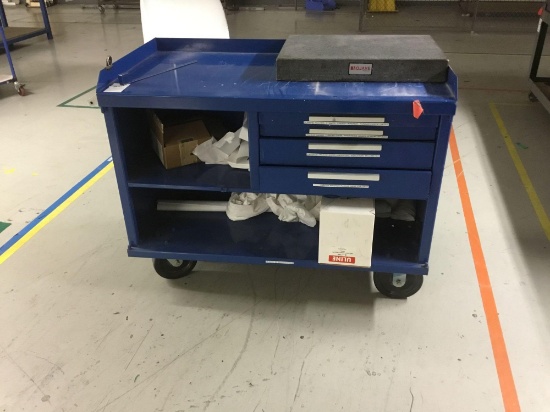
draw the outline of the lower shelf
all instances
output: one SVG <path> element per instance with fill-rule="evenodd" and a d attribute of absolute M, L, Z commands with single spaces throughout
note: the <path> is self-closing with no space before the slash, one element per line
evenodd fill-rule
<path fill-rule="evenodd" d="M 131 245 L 128 250 L 129 256 L 138 257 L 181 259 L 257 264 L 284 264 L 301 266 L 369 270 L 365 268 L 352 268 L 345 266 L 324 265 L 318 264 L 318 227 L 311 228 L 299 223 L 281 223 L 275 215 L 267 213 L 245 221 L 231 222 L 224 213 L 184 212 L 155 212 L 149 215 L 149 220 L 140 222 L 140 241 L 138 245 Z M 396 272 L 414 274 L 428 274 L 428 264 L 417 262 L 416 257 L 420 235 L 420 224 L 396 221 L 388 219 L 377 219 L 375 226 L 372 266 L 370 270 L 384 272 Z"/>
<path fill-rule="evenodd" d="M 4 29 L 6 36 L 7 41 L 9 45 L 44 34 L 47 34 L 47 30 L 45 28 L 33 27 L 5 27 Z"/>
<path fill-rule="evenodd" d="M 0 84 L 1 84 L 9 82 L 13 80 L 13 76 L 10 74 L 0 74 Z"/>
<path fill-rule="evenodd" d="M 543 80 L 537 81 L 530 80 L 530 87 L 531 91 L 544 107 L 550 112 L 550 79 Z"/>

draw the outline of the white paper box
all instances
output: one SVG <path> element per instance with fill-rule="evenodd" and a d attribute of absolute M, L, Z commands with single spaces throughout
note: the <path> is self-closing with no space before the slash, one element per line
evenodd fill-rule
<path fill-rule="evenodd" d="M 323 198 L 321 203 L 320 218 L 319 247 L 318 263 L 362 267 L 371 267 L 373 237 L 375 220 L 374 199 L 340 198 Z"/>

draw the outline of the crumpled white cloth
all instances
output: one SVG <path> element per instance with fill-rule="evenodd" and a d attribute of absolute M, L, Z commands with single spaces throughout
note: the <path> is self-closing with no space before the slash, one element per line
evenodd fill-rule
<path fill-rule="evenodd" d="M 416 208 L 414 200 L 402 199 L 376 199 L 375 202 L 376 217 L 381 218 L 389 218 L 402 221 L 415 221 L 416 217 Z"/>
<path fill-rule="evenodd" d="M 236 221 L 245 220 L 263 213 L 269 210 L 278 216 L 279 220 L 286 222 L 300 222 L 310 227 L 315 227 L 319 218 L 321 197 L 319 196 L 276 194 L 233 193 L 232 193 L 228 203 L 226 213 L 230 220 Z"/>
<path fill-rule="evenodd" d="M 250 170 L 249 159 L 248 132 L 248 120 L 245 114 L 245 116 L 242 127 L 235 132 L 229 132 L 218 141 L 213 138 L 197 146 L 193 152 L 193 154 L 206 164 L 227 164 L 234 168 Z"/>
<path fill-rule="evenodd" d="M 226 212 L 229 219 L 233 221 L 242 221 L 261 214 L 269 210 L 269 206 L 267 204 L 265 194 L 244 193 L 232 193 L 228 202 Z"/>
<path fill-rule="evenodd" d="M 298 221 L 310 227 L 316 226 L 320 213 L 321 196 L 299 195 L 294 195 L 282 194 L 278 195 L 274 194 L 268 194 L 266 201 L 271 211 L 278 216 L 279 220 L 286 222 L 296 222 Z"/>
<path fill-rule="evenodd" d="M 392 207 L 391 218 L 395 220 L 407 221 L 410 222 L 415 221 L 416 215 L 416 209 L 414 200 L 403 199 L 397 201 Z"/>
<path fill-rule="evenodd" d="M 388 200 L 384 199 L 375 199 L 375 214 L 377 218 L 390 218 L 391 216 L 392 207 Z"/>

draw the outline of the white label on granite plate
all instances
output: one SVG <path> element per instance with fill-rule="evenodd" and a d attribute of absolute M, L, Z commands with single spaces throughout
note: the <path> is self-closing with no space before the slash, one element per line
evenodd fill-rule
<path fill-rule="evenodd" d="M 372 64 L 356 63 L 350 63 L 349 66 L 349 74 L 352 75 L 371 75 L 372 73 Z"/>

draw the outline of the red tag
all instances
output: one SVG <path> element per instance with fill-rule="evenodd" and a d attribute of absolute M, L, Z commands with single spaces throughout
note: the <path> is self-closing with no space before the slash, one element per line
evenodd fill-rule
<path fill-rule="evenodd" d="M 543 7 L 541 7 L 538 12 L 538 16 L 542 16 L 543 12 L 544 8 L 543 10 Z"/>
<path fill-rule="evenodd" d="M 413 100 L 413 116 L 417 119 L 422 115 L 424 111 L 421 104 L 419 100 L 415 100 L 414 102 Z"/>
<path fill-rule="evenodd" d="M 351 264 L 355 264 L 355 257 L 345 256 L 333 255 L 329 255 L 329 260 L 330 262 L 339 263 Z"/>

